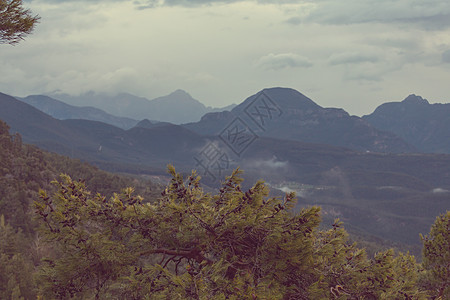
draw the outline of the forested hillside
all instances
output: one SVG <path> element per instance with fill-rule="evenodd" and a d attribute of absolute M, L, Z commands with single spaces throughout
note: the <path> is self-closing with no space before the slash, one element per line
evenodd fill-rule
<path fill-rule="evenodd" d="M 147 199 L 153 199 L 160 194 L 161 188 L 149 181 L 107 173 L 85 163 L 52 153 L 42 151 L 34 146 L 22 144 L 21 136 L 17 134 L 12 136 L 8 133 L 9 128 L 7 124 L 0 120 L 0 240 L 0 299 L 21 299 L 15 297 L 20 295 L 28 299 L 35 299 L 35 285 L 32 280 L 32 274 L 35 266 L 38 265 L 44 248 L 41 248 L 40 239 L 35 230 L 37 224 L 34 218 L 33 201 L 37 200 L 39 189 L 55 190 L 51 182 L 59 177 L 61 173 L 68 174 L 76 180 L 81 180 L 89 186 L 93 193 L 101 193 L 108 197 L 126 187 L 134 187 L 136 191 Z"/>
<path fill-rule="evenodd" d="M 348 235 L 338 220 L 329 229 L 319 229 L 322 210 L 318 207 L 308 207 L 294 214 L 295 195 L 289 193 L 283 198 L 270 198 L 268 188 L 261 180 L 245 192 L 241 187 L 240 171 L 236 171 L 225 181 L 217 194 L 205 194 L 195 173 L 184 178 L 169 167 L 172 179 L 161 195 L 159 188 L 151 183 L 100 171 L 94 167 L 22 144 L 20 135 L 10 136 L 6 123 L 0 122 L 1 185 L 0 240 L 0 299 L 9 299 L 161 299 L 426 299 L 432 297 L 443 299 L 449 296 L 449 273 L 450 213 L 438 217 L 429 235 L 424 237 L 423 264 L 418 264 L 413 256 L 388 250 L 381 251 L 372 256 L 348 241 Z M 136 192 L 131 188 L 120 190 L 127 186 L 135 186 Z"/>
<path fill-rule="evenodd" d="M 20 134 L 10 135 L 8 125 L 0 120 L 0 214 L 4 215 L 8 224 L 20 226 L 24 231 L 29 231 L 29 221 L 28 215 L 30 201 L 35 200 L 40 188 L 47 189 L 51 187 L 50 183 L 62 173 L 68 174 L 75 179 L 82 179 L 91 190 L 108 196 L 124 187 L 133 186 L 145 197 L 150 197 L 158 193 L 155 186 L 150 182 L 143 183 L 138 180 L 102 171 L 95 167 L 83 162 L 52 153 L 43 151 L 34 146 L 23 144 Z"/>

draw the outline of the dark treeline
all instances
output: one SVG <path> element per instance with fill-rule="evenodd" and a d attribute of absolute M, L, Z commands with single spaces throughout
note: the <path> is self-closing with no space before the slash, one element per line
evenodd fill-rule
<path fill-rule="evenodd" d="M 21 299 L 19 295 L 27 299 L 36 299 L 36 287 L 32 275 L 36 266 L 40 264 L 40 238 L 36 231 L 37 222 L 34 217 L 33 203 L 38 197 L 40 188 L 51 192 L 56 190 L 51 182 L 59 177 L 62 173 L 70 175 L 73 179 L 79 179 L 86 183 L 94 193 L 100 193 L 108 197 L 126 187 L 134 187 L 138 193 L 149 199 L 155 198 L 161 191 L 161 187 L 151 182 L 136 178 L 108 173 L 86 163 L 53 153 L 42 151 L 35 146 L 23 144 L 20 134 L 9 135 L 9 126 L 0 120 L 0 261 L 0 299 Z"/>

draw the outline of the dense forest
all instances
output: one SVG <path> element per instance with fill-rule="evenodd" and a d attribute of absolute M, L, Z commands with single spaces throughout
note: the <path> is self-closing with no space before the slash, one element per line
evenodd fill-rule
<path fill-rule="evenodd" d="M 19 134 L 10 135 L 8 125 L 0 120 L 0 255 L 0 299 L 19 299 L 23 297 L 27 299 L 36 299 L 35 285 L 32 275 L 42 256 L 40 252 L 40 237 L 36 230 L 37 223 L 34 217 L 33 203 L 38 197 L 40 188 L 52 192 L 56 190 L 51 182 L 62 174 L 67 174 L 77 180 L 82 180 L 94 191 L 109 197 L 115 192 L 127 187 L 134 187 L 137 193 L 150 200 L 160 194 L 161 187 L 147 180 L 127 176 L 108 173 L 86 163 L 53 153 L 42 151 L 34 146 L 23 144 Z"/>
<path fill-rule="evenodd" d="M 216 193 L 205 193 L 196 174 L 182 176 L 169 165 L 170 183 L 164 188 L 142 179 L 107 173 L 87 164 L 22 144 L 20 135 L 10 135 L 6 124 L 0 121 L 0 270 L 0 299 L 11 299 L 219 299 L 448 299 L 450 295 L 450 212 L 438 217 L 429 234 L 423 237 L 423 256 L 417 259 L 408 253 L 395 253 L 391 248 L 368 256 L 365 250 L 350 242 L 342 223 L 337 221 L 328 229 L 321 226 L 320 207 L 313 206 L 294 213 L 295 195 L 290 192 L 283 197 L 269 197 L 268 187 L 260 180 L 249 189 L 243 190 L 240 169 L 234 172 Z"/>

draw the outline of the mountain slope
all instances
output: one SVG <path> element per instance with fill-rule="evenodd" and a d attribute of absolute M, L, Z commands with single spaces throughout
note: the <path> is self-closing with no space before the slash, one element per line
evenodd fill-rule
<path fill-rule="evenodd" d="M 119 117 L 109 114 L 97 108 L 86 106 L 88 107 L 83 107 L 73 106 L 47 96 L 39 95 L 33 95 L 23 98 L 17 98 L 20 100 L 31 105 L 45 113 L 57 119 L 63 120 L 70 119 L 82 119 L 102 122 L 124 129 L 129 129 L 136 125 L 139 121 L 128 118 Z"/>
<path fill-rule="evenodd" d="M 450 153 L 450 103 L 446 104 L 431 104 L 420 96 L 410 95 L 401 102 L 395 102 L 385 103 L 376 108 L 372 114 L 363 116 L 363 119 L 378 129 L 392 132 L 401 137 L 409 143 L 413 145 L 422 152 Z"/>
<path fill-rule="evenodd" d="M 119 155 L 118 153 L 126 151 L 132 153 L 134 149 L 128 149 L 124 136 L 124 130 L 114 126 L 99 122 L 84 120 L 58 120 L 25 103 L 5 94 L 0 94 L 0 119 L 7 122 L 11 128 L 11 132 L 20 132 L 24 142 L 36 145 L 43 149 L 56 152 L 65 155 L 92 161 L 98 159 L 108 161 Z M 101 154 L 98 150 L 106 138 L 113 147 L 109 149 L 105 148 Z"/>
<path fill-rule="evenodd" d="M 74 105 L 87 105 L 99 108 L 111 114 L 139 120 L 145 119 L 154 120 L 179 124 L 198 121 L 205 114 L 209 112 L 229 109 L 234 106 L 228 106 L 224 109 L 207 107 L 182 90 L 176 90 L 171 94 L 151 100 L 126 93 L 122 93 L 112 96 L 97 94 L 92 92 L 81 95 L 77 97 L 61 94 L 51 96 L 66 103 Z"/>
<path fill-rule="evenodd" d="M 148 129 L 144 128 L 136 128 L 126 131 L 117 127 L 96 121 L 74 119 L 64 120 L 57 120 L 27 104 L 5 94 L 0 94 L 0 119 L 7 122 L 10 126 L 12 132 L 19 132 L 22 136 L 24 142 L 36 145 L 44 149 L 96 163 L 108 168 L 108 165 L 123 164 L 152 167 L 157 165 L 162 171 L 165 167 L 167 156 L 175 158 L 170 162 L 182 164 L 186 160 L 185 156 L 191 159 L 196 149 L 205 143 L 203 138 L 194 133 L 189 134 L 188 130 L 177 125 L 167 124 Z M 186 148 L 174 147 L 174 137 L 176 142 L 185 144 Z M 166 156 L 160 157 L 163 152 Z M 157 140 L 152 136 L 158 136 Z"/>
<path fill-rule="evenodd" d="M 172 163 L 185 174 L 195 168 L 203 178 L 201 182 L 214 186 L 239 165 L 245 172 L 246 184 L 250 184 L 261 178 L 265 179 L 273 186 L 283 190 L 287 187 L 297 191 L 300 198 L 299 205 L 321 205 L 323 209 L 324 220 L 343 219 L 347 227 L 359 232 L 387 239 L 413 244 L 419 244 L 418 233 L 426 233 L 436 216 L 448 209 L 450 201 L 450 155 L 440 154 L 398 154 L 362 152 L 320 143 L 308 143 L 292 140 L 258 136 L 238 156 L 224 141 L 225 134 L 219 137 L 202 136 L 178 125 L 166 124 L 154 127 L 145 122 L 150 128 L 137 126 L 126 131 L 104 123 L 85 120 L 57 120 L 24 103 L 0 93 L 0 118 L 11 124 L 12 130 L 20 132 L 25 142 L 30 141 L 45 149 L 83 159 L 109 170 L 134 173 L 147 173 L 164 172 L 165 164 Z M 299 113 L 314 111 L 319 115 L 322 108 L 307 100 L 295 104 Z M 226 164 L 219 166 L 213 162 L 222 154 L 227 155 Z M 267 122 L 267 132 L 272 124 L 282 127 L 272 119 Z M 280 102 L 286 108 L 290 103 L 286 97 L 286 103 Z M 247 122 L 254 121 L 244 112 Z M 229 113 L 217 114 L 228 117 Z M 281 116 L 287 114 L 285 109 Z M 220 152 L 214 153 L 214 148 Z"/>
<path fill-rule="evenodd" d="M 320 205 L 323 209 L 323 219 L 330 223 L 336 218 L 340 219 L 350 231 L 408 244 L 420 244 L 419 233 L 426 233 L 436 216 L 447 211 L 450 204 L 450 155 L 440 154 L 402 154 L 362 153 L 332 146 L 266 138 L 259 138 L 244 152 L 240 164 L 250 182 L 263 178 L 273 186 L 283 191 L 295 191 L 299 198 L 299 207 L 314 205 Z"/>
<path fill-rule="evenodd" d="M 179 124 L 190 122 L 190 120 L 199 120 L 206 113 L 210 111 L 206 106 L 201 103 L 190 96 L 189 94 L 182 90 L 176 90 L 176 91 L 166 96 L 156 98 L 150 101 L 152 108 L 152 116 L 165 116 L 163 121 Z"/>
<path fill-rule="evenodd" d="M 323 108 L 296 90 L 285 88 L 271 88 L 265 89 L 250 97 L 234 108 L 231 112 L 209 113 L 202 117 L 201 121 L 184 125 L 185 127 L 201 134 L 212 135 L 217 135 L 235 125 L 234 120 L 239 117 L 240 123 L 252 129 L 256 135 L 261 136 L 293 140 L 310 143 L 319 143 L 345 147 L 360 151 L 387 152 L 397 153 L 402 152 L 412 152 L 416 149 L 394 134 L 378 130 L 359 117 L 351 116 L 342 109 L 332 108 Z"/>
<path fill-rule="evenodd" d="M 102 171 L 95 167 L 74 159 L 67 158 L 57 154 L 43 151 L 32 145 L 23 144 L 18 135 L 9 135 L 9 125 L 0 120 L 0 216 L 4 216 L 7 224 L 20 228 L 28 235 L 32 236 L 35 229 L 32 220 L 33 211 L 29 205 L 38 198 L 39 188 L 53 191 L 52 181 L 59 177 L 61 173 L 67 174 L 76 180 L 83 179 L 93 192 L 98 192 L 110 196 L 119 189 L 129 186 L 134 186 L 139 192 L 148 196 L 152 195 L 152 198 L 148 197 L 148 201 L 156 199 L 158 191 L 149 192 L 153 188 L 157 187 L 150 182 L 145 182 L 126 176 L 113 174 Z"/>
<path fill-rule="evenodd" d="M 38 110 L 33 107 L 14 98 L 8 95 L 0 93 L 0 118 L 8 123 L 12 131 L 20 133 L 26 142 L 35 144 L 39 143 L 44 145 L 47 142 L 58 141 L 62 145 L 69 145 L 80 140 L 80 136 L 75 132 L 65 126 L 58 120 Z"/>

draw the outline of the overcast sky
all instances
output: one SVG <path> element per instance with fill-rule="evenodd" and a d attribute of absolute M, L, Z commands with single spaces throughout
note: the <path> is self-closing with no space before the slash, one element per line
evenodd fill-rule
<path fill-rule="evenodd" d="M 376 106 L 387 101 L 400 101 L 413 92 L 433 102 L 450 102 L 450 2 L 446 0 L 325 0 L 306 1 L 298 0 L 274 1 L 269 0 L 239 1 L 139 0 L 133 1 L 111 0 L 30 0 L 24 4 L 42 18 L 33 34 L 16 46 L 0 45 L 0 92 L 20 96 L 58 92 L 78 94 L 90 91 L 114 93 L 127 92 L 150 99 L 167 94 L 177 89 L 184 89 L 205 105 L 220 106 L 236 103 L 266 87 L 282 86 L 297 89 L 323 107 L 341 107 L 352 114 L 361 115 L 371 113 Z"/>

